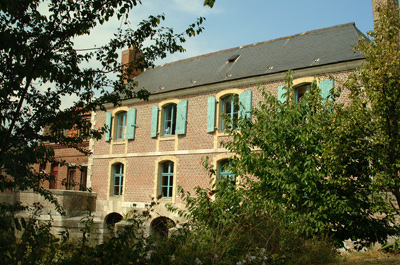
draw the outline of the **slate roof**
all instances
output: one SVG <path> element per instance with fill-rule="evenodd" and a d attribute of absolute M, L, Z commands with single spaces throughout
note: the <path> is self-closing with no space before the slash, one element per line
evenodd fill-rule
<path fill-rule="evenodd" d="M 135 78 L 140 88 L 144 88 L 153 94 L 210 84 L 263 75 L 305 68 L 314 67 L 348 61 L 363 59 L 362 55 L 352 50 L 362 34 L 356 27 L 354 22 L 336 26 L 302 33 L 277 39 L 220 51 L 174 62 L 147 70 Z"/>

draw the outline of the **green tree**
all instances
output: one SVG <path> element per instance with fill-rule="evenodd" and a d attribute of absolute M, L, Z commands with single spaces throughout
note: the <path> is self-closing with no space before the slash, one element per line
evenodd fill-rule
<path fill-rule="evenodd" d="M 0 179 L 0 191 L 13 190 L 17 187 L 22 190 L 30 188 L 50 198 L 51 194 L 40 186 L 41 182 L 52 177 L 33 170 L 32 165 L 38 163 L 63 163 L 54 159 L 54 152 L 41 144 L 47 141 L 74 148 L 87 153 L 80 145 L 84 138 L 90 137 L 98 139 L 105 128 L 90 131 L 91 123 L 83 120 L 81 114 L 100 108 L 105 101 L 117 104 L 121 97 L 147 99 L 148 91 L 133 89 L 135 85 L 129 77 L 129 72 L 136 69 L 143 69 L 152 65 L 155 59 L 166 57 L 168 53 L 183 52 L 182 44 L 186 38 L 199 34 L 203 29 L 201 25 L 204 19 L 200 17 L 182 33 L 174 33 L 173 29 L 162 27 L 160 23 L 165 19 L 164 15 L 151 16 L 139 23 L 136 29 L 119 27 L 114 36 L 106 45 L 86 50 L 78 50 L 74 48 L 73 38 L 90 33 L 94 27 L 100 26 L 116 16 L 123 26 L 129 24 L 128 17 L 129 12 L 142 1 L 138 0 L 4 0 L 0 2 Z M 136 62 L 128 65 L 121 66 L 118 59 L 119 48 L 133 47 L 137 58 Z M 65 137 L 61 132 L 42 136 L 42 131 L 45 125 L 51 125 L 51 131 L 58 132 L 75 127 L 83 133 L 76 137 Z M 61 108 L 62 97 L 74 96 L 77 100 L 72 106 L 66 109 Z M 119 74 L 119 80 L 111 78 L 109 73 L 121 73 L 121 68 L 128 68 L 125 75 Z M 83 67 L 86 62 L 97 62 L 98 67 Z M 215 1 L 205 1 L 204 5 L 212 6 Z M 103 95 L 96 98 L 95 93 Z M 112 88 L 112 93 L 106 88 Z M 146 46 L 145 42 L 152 44 Z"/>
<path fill-rule="evenodd" d="M 356 49 L 361 52 L 366 59 L 364 64 L 356 74 L 354 74 L 347 84 L 351 91 L 352 107 L 354 111 L 355 115 L 363 115 L 367 114 L 367 122 L 364 124 L 366 133 L 362 138 L 364 142 L 368 142 L 370 148 L 374 154 L 371 158 L 371 162 L 373 166 L 370 173 L 374 178 L 376 186 L 383 192 L 390 192 L 395 198 L 393 206 L 398 209 L 400 205 L 400 96 L 400 57 L 399 34 L 400 27 L 399 10 L 398 6 L 394 7 L 382 6 L 378 8 L 379 18 L 375 25 L 375 30 L 367 35 L 370 37 L 366 40 L 360 40 Z"/>
<path fill-rule="evenodd" d="M 261 200 L 269 201 L 279 207 L 286 209 L 289 214 L 293 213 L 307 218 L 309 225 L 305 232 L 309 235 L 316 234 L 328 235 L 340 246 L 345 239 L 359 240 L 360 246 L 375 241 L 385 242 L 387 235 L 395 233 L 395 229 L 391 225 L 391 214 L 376 219 L 376 214 L 388 212 L 382 194 L 376 191 L 373 180 L 370 176 L 371 165 L 369 148 L 364 152 L 358 152 L 368 147 L 363 141 L 358 141 L 360 135 L 364 135 L 365 117 L 360 114 L 353 118 L 351 111 L 343 105 L 334 102 L 337 95 L 332 94 L 328 100 L 323 98 L 316 81 L 311 84 L 309 90 L 299 103 L 295 103 L 293 99 L 292 75 L 289 71 L 284 102 L 278 101 L 276 97 L 263 90 L 264 100 L 252 110 L 252 119 L 246 119 L 239 122 L 240 130 L 229 131 L 233 139 L 224 144 L 229 151 L 235 154 L 232 170 L 236 175 L 240 175 L 251 192 L 259 194 Z M 344 126 L 349 123 L 350 118 L 361 125 L 349 131 L 343 131 Z M 339 148 L 337 144 L 343 141 Z"/>

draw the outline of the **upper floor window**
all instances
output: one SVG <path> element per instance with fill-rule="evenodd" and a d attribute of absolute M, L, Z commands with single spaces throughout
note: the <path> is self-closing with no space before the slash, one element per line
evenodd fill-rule
<path fill-rule="evenodd" d="M 300 86 L 299 86 L 295 88 L 295 102 L 296 104 L 300 102 L 301 98 L 304 96 L 307 91 L 309 91 L 310 84 L 305 84 Z"/>
<path fill-rule="evenodd" d="M 301 82 L 300 85 L 294 87 L 294 97 L 295 103 L 299 103 L 304 95 L 310 90 L 311 84 L 309 81 L 305 81 L 308 83 Z M 325 99 L 329 98 L 330 92 L 333 87 L 334 89 L 334 80 L 332 79 L 328 79 L 320 82 L 319 82 L 318 86 L 321 91 L 321 95 L 323 99 Z M 278 100 L 282 103 L 286 101 L 286 94 L 287 90 L 286 86 L 281 85 L 283 86 L 278 86 Z M 310 81 L 315 82 L 312 79 Z"/>
<path fill-rule="evenodd" d="M 82 191 L 86 191 L 87 177 L 87 168 L 88 167 L 84 166 L 82 167 L 81 168 L 80 185 L 80 190 Z"/>
<path fill-rule="evenodd" d="M 173 187 L 174 163 L 171 161 L 166 161 L 161 164 L 161 169 L 160 190 L 160 194 L 161 194 L 163 198 L 172 198 L 173 191 Z"/>
<path fill-rule="evenodd" d="M 182 100 L 178 102 L 178 100 L 174 100 L 175 103 L 168 102 L 160 103 L 161 109 L 156 105 L 152 106 L 151 125 L 151 137 L 157 137 L 159 134 L 163 136 L 180 135 L 185 134 L 186 132 L 187 114 L 188 100 Z M 159 115 L 160 110 L 161 110 L 161 114 Z"/>
<path fill-rule="evenodd" d="M 52 163 L 50 172 L 51 178 L 49 182 L 49 189 L 55 189 L 57 188 L 58 174 L 58 166 L 57 164 L 53 164 Z"/>
<path fill-rule="evenodd" d="M 240 118 L 251 118 L 252 96 L 252 92 L 251 90 L 240 92 L 240 90 L 233 91 L 238 94 L 232 94 L 224 95 L 219 98 L 213 97 L 215 96 L 208 97 L 207 124 L 207 132 L 214 132 L 215 129 L 224 130 L 227 128 L 227 121 L 222 118 L 217 117 L 216 113 L 223 114 L 229 117 L 233 123 L 232 126 L 233 129 L 237 127 L 237 123 Z M 219 124 L 219 128 L 215 127 Z"/>
<path fill-rule="evenodd" d="M 118 111 L 118 109 L 113 112 L 117 114 L 113 114 L 110 112 L 106 112 L 106 122 L 107 130 L 105 133 L 105 141 L 109 141 L 112 139 L 117 140 L 130 139 L 134 139 L 136 126 L 136 116 L 137 112 L 135 107 L 126 111 Z M 126 106 L 122 108 L 127 109 Z"/>
<path fill-rule="evenodd" d="M 237 127 L 237 123 L 239 115 L 239 101 L 237 93 L 232 95 L 229 95 L 221 99 L 221 113 L 226 114 L 224 115 L 226 116 L 221 118 L 221 129 L 223 130 L 227 128 L 227 122 L 226 118 L 229 118 L 231 122 L 231 129 L 235 129 Z"/>
<path fill-rule="evenodd" d="M 75 171 L 76 171 L 74 167 L 68 167 L 66 183 L 66 189 L 69 190 L 73 190 L 75 185 Z"/>
<path fill-rule="evenodd" d="M 116 139 L 119 140 L 125 139 L 126 121 L 127 112 L 124 111 L 119 113 L 116 116 Z"/>
<path fill-rule="evenodd" d="M 113 165 L 113 175 L 112 194 L 114 196 L 122 196 L 123 192 L 123 186 L 124 170 L 124 166 L 122 163 L 118 163 Z"/>
<path fill-rule="evenodd" d="M 229 183 L 233 185 L 236 185 L 236 175 L 234 174 L 230 171 L 230 167 L 232 166 L 232 160 L 230 159 L 224 159 L 219 162 L 219 179 L 224 179 L 228 180 Z"/>
<path fill-rule="evenodd" d="M 163 131 L 163 135 L 175 135 L 176 127 L 177 107 L 177 105 L 175 104 L 171 104 L 164 107 L 164 116 Z"/>

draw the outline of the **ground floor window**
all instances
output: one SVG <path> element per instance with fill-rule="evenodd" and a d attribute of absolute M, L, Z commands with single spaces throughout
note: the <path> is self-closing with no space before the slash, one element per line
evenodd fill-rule
<path fill-rule="evenodd" d="M 228 180 L 232 185 L 236 185 L 236 175 L 234 174 L 230 171 L 230 167 L 232 166 L 232 160 L 230 159 L 224 159 L 219 162 L 219 177 L 220 179 L 224 178 Z"/>
<path fill-rule="evenodd" d="M 161 177 L 160 194 L 161 194 L 163 198 L 172 198 L 173 188 L 173 181 L 174 167 L 174 163 L 171 161 L 166 161 L 161 164 Z"/>
<path fill-rule="evenodd" d="M 115 196 L 122 196 L 123 192 L 123 186 L 124 170 L 124 166 L 122 163 L 118 163 L 113 166 L 113 181 L 112 190 L 113 188 L 112 195 Z"/>

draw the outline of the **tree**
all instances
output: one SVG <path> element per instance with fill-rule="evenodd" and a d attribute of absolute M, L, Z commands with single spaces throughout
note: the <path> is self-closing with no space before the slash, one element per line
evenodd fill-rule
<path fill-rule="evenodd" d="M 383 194 L 377 192 L 370 174 L 371 165 L 370 160 L 371 151 L 363 141 L 358 141 L 359 135 L 365 135 L 363 129 L 367 120 L 360 114 L 354 117 L 351 111 L 342 104 L 335 103 L 336 94 L 331 94 L 328 99 L 322 98 L 320 89 L 315 81 L 310 85 L 309 90 L 299 103 L 294 102 L 291 71 L 287 77 L 286 93 L 284 94 L 285 102 L 281 102 L 274 96 L 263 90 L 264 100 L 252 112 L 253 118 L 239 121 L 239 130 L 229 130 L 232 140 L 223 144 L 229 151 L 235 154 L 233 161 L 232 172 L 239 176 L 251 192 L 259 195 L 259 199 L 271 202 L 278 207 L 285 209 L 288 214 L 295 214 L 307 219 L 309 223 L 307 235 L 320 234 L 330 236 L 337 245 L 342 245 L 345 239 L 359 240 L 360 246 L 377 241 L 384 242 L 388 236 L 395 233 L 390 214 L 376 219 L 376 214 L 388 213 Z M 341 128 L 348 128 L 349 120 L 360 125 L 349 131 L 345 131 Z M 366 152 L 357 152 L 365 148 Z"/>
<path fill-rule="evenodd" d="M 395 6 L 381 6 L 377 8 L 379 14 L 379 18 L 375 24 L 375 31 L 368 34 L 369 38 L 367 40 L 360 40 L 356 49 L 362 53 L 366 60 L 358 72 L 354 74 L 347 84 L 351 91 L 352 106 L 357 116 L 361 113 L 367 113 L 368 115 L 365 127 L 368 133 L 362 138 L 369 143 L 370 147 L 374 154 L 371 158 L 371 162 L 373 167 L 370 173 L 374 178 L 376 186 L 383 192 L 389 192 L 394 195 L 397 205 L 393 205 L 396 210 L 400 205 L 400 109 L 400 57 L 399 34 L 400 27 L 399 10 L 398 4 Z"/>
<path fill-rule="evenodd" d="M 51 199 L 51 193 L 41 187 L 41 181 L 51 179 L 51 176 L 33 170 L 32 165 L 38 163 L 64 163 L 54 159 L 54 152 L 42 144 L 47 141 L 71 147 L 87 153 L 80 145 L 85 138 L 90 137 L 98 139 L 106 129 L 91 130 L 91 124 L 83 120 L 81 114 L 103 107 L 104 102 L 118 103 L 121 97 L 147 99 L 148 91 L 134 89 L 135 84 L 129 77 L 130 71 L 151 66 L 156 58 L 165 58 L 167 53 L 184 52 L 182 45 L 187 37 L 195 36 L 203 30 L 201 25 L 204 19 L 201 17 L 184 32 L 179 34 L 174 33 L 173 29 L 160 26 L 161 21 L 165 19 L 164 15 L 151 16 L 139 23 L 137 29 L 119 27 L 113 39 L 105 46 L 83 50 L 74 49 L 73 39 L 81 35 L 89 34 L 94 27 L 102 25 L 115 16 L 121 21 L 121 25 L 128 25 L 128 13 L 142 1 L 138 0 L 79 0 L 75 1 L 49 0 L 5 0 L 0 2 L 0 94 L 0 191 L 30 188 Z M 118 60 L 118 49 L 132 46 L 138 60 L 130 65 L 121 66 Z M 65 137 L 60 131 L 74 126 L 83 133 L 76 137 Z M 79 99 L 70 107 L 66 109 L 61 108 L 62 97 L 74 96 Z M 100 67 L 83 67 L 82 63 L 96 60 Z M 127 69 L 124 74 L 119 74 L 119 80 L 110 79 L 109 73 L 121 73 L 122 68 Z M 50 125 L 53 134 L 41 135 L 45 125 Z M 205 1 L 204 5 L 212 6 L 215 1 Z M 113 88 L 113 92 L 108 92 L 107 87 Z M 94 97 L 95 93 L 100 93 L 101 97 Z M 151 44 L 144 46 L 149 39 Z M 43 11 L 43 6 L 47 6 L 47 10 Z"/>

